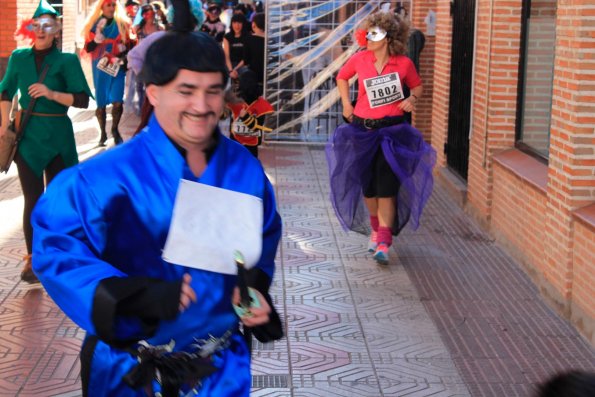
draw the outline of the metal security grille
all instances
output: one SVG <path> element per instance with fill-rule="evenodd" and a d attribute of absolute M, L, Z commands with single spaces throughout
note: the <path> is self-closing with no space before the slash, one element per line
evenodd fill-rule
<path fill-rule="evenodd" d="M 471 96 L 473 57 L 474 35 L 475 0 L 452 0 L 451 5 L 451 11 L 453 22 L 451 65 L 448 134 L 447 143 L 445 150 L 448 166 L 466 180 L 468 171 L 469 143 Z"/>
<path fill-rule="evenodd" d="M 280 141 L 325 142 L 341 120 L 340 97 L 334 81 L 338 71 L 345 62 L 359 48 L 353 41 L 353 31 L 366 16 L 379 9 L 380 1 L 300 1 L 266 0 L 267 24 L 267 62 L 265 84 L 265 95 L 275 109 L 274 114 L 267 116 L 267 125 L 273 129 L 273 133 L 267 135 L 266 140 Z"/>

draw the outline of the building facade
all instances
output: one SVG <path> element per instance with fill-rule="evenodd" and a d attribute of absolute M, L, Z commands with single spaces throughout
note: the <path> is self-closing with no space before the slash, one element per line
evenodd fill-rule
<path fill-rule="evenodd" d="M 438 153 L 437 176 L 450 187 L 467 211 L 521 262 L 544 296 L 594 345 L 595 341 L 595 35 L 595 4 L 582 0 L 457 0 L 449 2 L 417 0 L 414 4 L 414 23 L 419 23 L 429 7 L 436 11 L 436 42 L 421 75 L 425 82 L 432 81 L 432 94 L 418 114 L 431 114 L 431 143 Z M 465 35 L 473 38 L 471 49 L 460 54 Z M 451 145 L 452 137 L 458 134 L 467 144 L 467 154 L 463 145 Z M 469 76 L 461 76 L 460 70 L 467 61 L 471 66 Z M 462 153 L 467 166 L 461 167 L 456 159 Z M 457 16 L 462 10 L 468 13 L 463 17 Z M 464 122 L 452 122 L 457 118 L 464 118 Z"/>

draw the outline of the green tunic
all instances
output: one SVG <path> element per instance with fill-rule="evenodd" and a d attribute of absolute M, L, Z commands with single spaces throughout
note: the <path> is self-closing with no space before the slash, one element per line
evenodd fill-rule
<path fill-rule="evenodd" d="M 33 112 L 38 113 L 64 115 L 56 117 L 51 117 L 40 115 L 33 115 L 25 129 L 23 136 L 18 148 L 19 154 L 30 167 L 38 176 L 42 176 L 43 171 L 50 161 L 60 154 L 67 168 L 78 163 L 73 127 L 70 118 L 66 115 L 68 107 L 43 97 L 37 99 Z M 64 53 L 55 48 L 44 57 L 43 65 L 50 64 L 48 72 L 43 82 L 50 90 L 66 93 L 85 93 L 92 96 L 76 54 Z M 28 93 L 28 87 L 37 82 L 39 75 L 36 69 L 34 54 L 32 48 L 14 50 L 9 59 L 6 73 L 0 85 L 0 93 L 5 92 L 12 98 L 18 90 L 21 94 L 19 102 L 22 109 L 26 109 L 31 99 Z"/>

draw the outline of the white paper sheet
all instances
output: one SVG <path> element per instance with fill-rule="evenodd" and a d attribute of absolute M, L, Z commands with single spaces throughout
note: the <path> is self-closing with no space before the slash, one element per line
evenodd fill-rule
<path fill-rule="evenodd" d="M 263 208 L 261 199 L 253 196 L 181 179 L 174 205 L 172 220 L 162 257 L 166 261 L 174 264 L 226 274 L 237 274 L 233 251 L 238 250 L 244 255 L 247 269 L 253 267 L 261 257 L 262 245 Z"/>

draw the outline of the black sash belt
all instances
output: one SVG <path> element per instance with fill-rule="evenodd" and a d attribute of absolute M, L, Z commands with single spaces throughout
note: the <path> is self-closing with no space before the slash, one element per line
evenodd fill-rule
<path fill-rule="evenodd" d="M 195 387 L 199 386 L 202 379 L 216 372 L 218 368 L 211 363 L 213 354 L 228 347 L 232 333 L 230 330 L 220 338 L 211 337 L 207 340 L 198 340 L 193 346 L 193 350 L 189 352 L 184 351 L 172 352 L 173 346 L 164 345 L 160 346 L 152 346 L 145 342 L 139 343 L 136 350 L 129 349 L 131 353 L 138 358 L 139 364 L 134 367 L 123 377 L 123 381 L 134 389 L 144 387 L 145 391 L 150 390 L 152 396 L 152 381 L 156 378 L 160 383 L 162 388 L 161 395 L 165 397 L 178 397 L 180 388 L 184 385 Z"/>
<path fill-rule="evenodd" d="M 364 119 L 357 116 L 353 115 L 352 123 L 364 126 L 365 128 L 370 130 L 375 129 L 383 128 L 402 123 L 405 120 L 403 116 L 386 117 L 381 119 L 372 119 L 368 118 Z"/>

